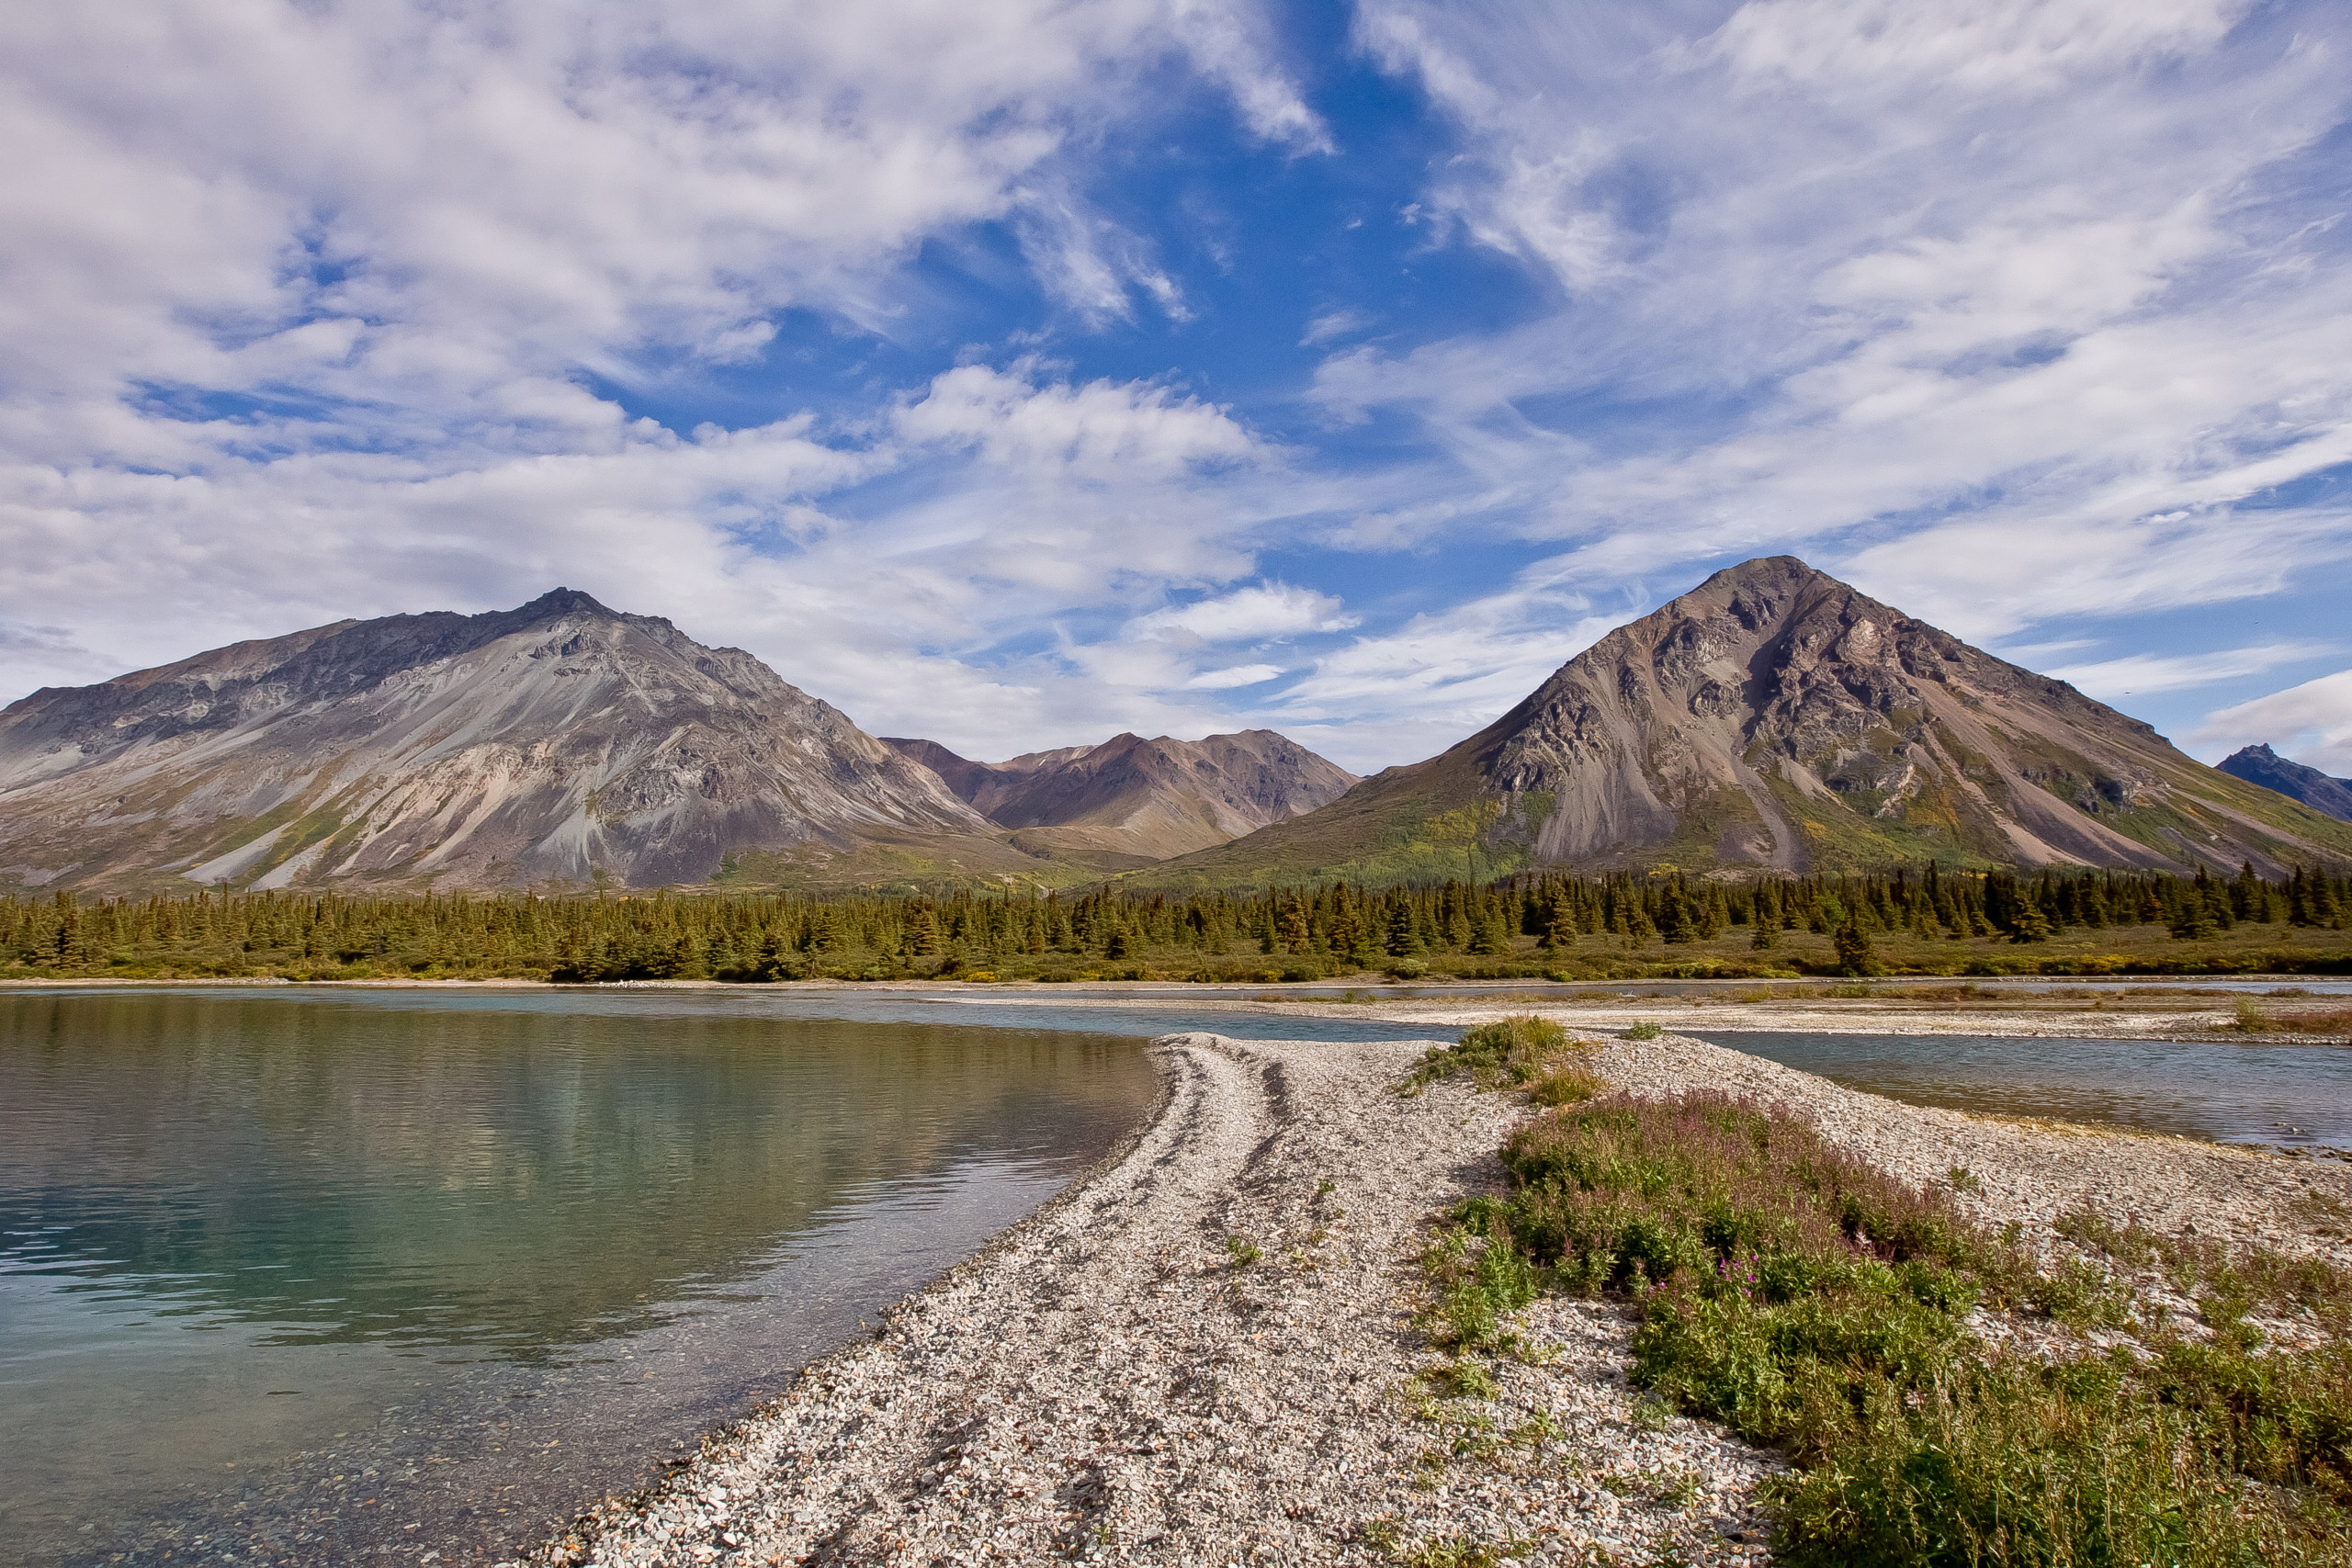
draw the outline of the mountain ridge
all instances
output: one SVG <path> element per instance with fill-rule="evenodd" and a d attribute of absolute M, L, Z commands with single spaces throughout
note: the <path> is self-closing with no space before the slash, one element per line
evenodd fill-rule
<path fill-rule="evenodd" d="M 351 619 L 226 646 L 84 688 L 42 688 L 0 711 L 0 883 L 119 893 L 215 884 L 253 887 L 533 888 L 971 881 L 1062 886 L 1111 875 L 1138 889 L 1345 878 L 1371 883 L 1490 878 L 1528 867 L 1731 875 L 1869 870 L 1930 858 L 1959 865 L 2099 865 L 2284 874 L 2294 864 L 2352 865 L 2352 823 L 2183 754 L 2149 726 L 1916 620 L 1788 556 L 1730 567 L 1570 659 L 1503 716 L 1437 756 L 1360 780 L 1272 730 L 1246 730 L 1189 741 L 1134 735 L 978 763 L 926 739 L 877 739 L 741 649 L 703 647 L 663 618 L 630 615 L 562 587 L 512 610 Z"/>
<path fill-rule="evenodd" d="M 153 886 L 175 879 L 270 886 L 337 880 L 428 886 L 653 886 L 704 879 L 744 844 L 843 854 L 876 836 L 962 839 L 980 860 L 1023 861 L 939 780 L 739 649 L 702 647 L 664 619 L 615 612 L 582 592 L 560 588 L 514 609 L 469 616 L 447 612 L 343 622 L 229 646 L 85 688 L 45 688 L 0 711 L 0 873 L 28 886 Z"/>
<path fill-rule="evenodd" d="M 2331 819 L 2188 759 L 2149 726 L 1894 610 L 1790 556 L 1733 566 L 1576 655 L 1499 719 L 1436 757 L 1377 774 L 1322 811 L 1131 874 L 1133 886 L 1177 887 L 1274 878 L 1489 876 L 1534 863 L 1590 872 L 1677 870 L 1732 874 L 1872 869 L 1931 857 L 1962 864 L 2081 864 L 2235 870 L 2242 860 L 2282 874 L 2290 863 L 2352 861 L 2352 838 Z"/>
<path fill-rule="evenodd" d="M 1101 743 L 1028 753 L 995 764 L 971 761 L 927 739 L 884 738 L 886 743 L 933 768 L 962 799 L 999 826 L 1012 830 L 1015 843 L 1068 852 L 1091 852 L 1152 862 L 1220 843 L 1326 805 L 1357 783 L 1357 777 L 1273 730 L 1250 729 L 1185 741 L 1164 736 L 1148 739 L 1126 731 Z"/>
<path fill-rule="evenodd" d="M 2352 780 L 2338 779 L 2314 768 L 2279 757 L 2267 743 L 2246 746 L 2217 764 L 2218 768 L 2233 776 L 2273 791 L 2330 817 L 2352 823 Z"/>

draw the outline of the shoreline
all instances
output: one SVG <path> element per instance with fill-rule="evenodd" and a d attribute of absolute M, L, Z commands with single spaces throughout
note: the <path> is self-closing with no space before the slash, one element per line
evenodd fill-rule
<path fill-rule="evenodd" d="M 1542 1011 L 1572 1027 L 1615 1029 L 1644 1021 L 1724 1032 L 2143 1039 L 2180 1042 L 2352 1046 L 2343 1034 L 2272 1031 L 2252 1035 L 2234 1029 L 2234 1003 L 2241 998 L 2317 1008 L 2347 993 L 2307 991 L 2308 976 L 2215 976 L 2200 988 L 2189 976 L 2068 983 L 2042 978 L 1967 982 L 1981 993 L 1964 1000 L 1905 998 L 1903 988 L 1932 986 L 1929 979 L 1883 978 L 1869 996 L 1779 997 L 1775 989 L 1824 985 L 1819 981 L 1584 981 L 1552 984 L 1538 991 L 1516 981 L 1453 983 L 1439 990 L 1382 983 L 1383 996 L 1357 987 L 1204 987 L 1180 981 L 963 985 L 951 981 L 797 981 L 770 986 L 708 980 L 625 981 L 570 985 L 515 978 L 311 980 L 267 977 L 140 979 L 0 979 L 0 995 L 12 991 L 220 988 L 277 991 L 526 991 L 571 995 L 651 992 L 788 997 L 880 997 L 913 995 L 971 1005 L 1045 1001 L 1069 1012 L 1168 1004 L 1200 1012 L 1259 1015 L 1270 1010 L 1321 1017 L 1451 1027 L 1490 1021 L 1508 1013 Z"/>
<path fill-rule="evenodd" d="M 1421 1044 L 1247 1042 L 1193 1032 L 1155 1040 L 1163 1096 L 1125 1151 L 887 1314 L 885 1330 L 812 1364 L 785 1394 L 711 1437 L 673 1477 L 634 1500 L 608 1500 L 523 1562 L 621 1565 L 1016 1560 L 1054 1555 L 1136 1563 L 1257 1559 L 1374 1563 L 1445 1542 L 1514 1540 L 1522 1562 L 1582 1562 L 1600 1551 L 1726 1563 L 1766 1560 L 1755 1487 L 1780 1464 L 1704 1423 L 1647 1410 L 1623 1377 L 1633 1323 L 1622 1303 L 1544 1297 L 1519 1315 L 1521 1333 L 1551 1348 L 1536 1364 L 1499 1362 L 1487 1431 L 1450 1425 L 1421 1375 L 1442 1361 L 1411 1324 L 1424 1293 L 1417 1261 L 1437 1212 L 1500 1180 L 1495 1149 L 1528 1105 L 1452 1079 L 1406 1100 L 1392 1089 Z M 1595 1065 L 1611 1085 L 1648 1099 L 1702 1086 L 1792 1107 L 1838 1144 L 1917 1184 L 1965 1166 L 1978 1185 L 1959 1201 L 1985 1224 L 2016 1221 L 2051 1247 L 2059 1217 L 2076 1208 L 2232 1246 L 2262 1245 L 2352 1265 L 2352 1169 L 2159 1134 L 1998 1122 L 1891 1100 L 1690 1038 L 1602 1042 Z"/>

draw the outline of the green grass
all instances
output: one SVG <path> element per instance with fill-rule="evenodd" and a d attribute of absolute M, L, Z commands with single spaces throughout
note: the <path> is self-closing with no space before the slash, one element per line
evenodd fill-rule
<path fill-rule="evenodd" d="M 1589 1099 L 1603 1091 L 1606 1084 L 1585 1065 L 1592 1045 L 1571 1038 L 1566 1030 L 1555 1021 L 1532 1015 L 1519 1015 L 1466 1031 L 1453 1045 L 1433 1047 L 1425 1054 L 1400 1088 L 1408 1096 L 1440 1079 L 1466 1071 L 1480 1088 L 1527 1088 L 1538 1103 L 1557 1106 Z"/>
<path fill-rule="evenodd" d="M 1794 1468 L 1770 1487 L 1781 1562 L 1936 1565 L 2239 1564 L 2352 1561 L 2352 1279 L 2317 1263 L 2203 1248 L 2077 1220 L 2069 1234 L 2095 1259 L 2056 1269 L 1962 1219 L 1943 1191 L 1914 1190 L 1829 1146 L 1807 1123 L 1777 1111 L 1699 1093 L 1663 1104 L 1604 1099 L 1540 1116 L 1506 1144 L 1509 1193 L 1466 1202 L 1424 1267 L 1441 1285 L 1431 1337 L 1462 1348 L 1505 1342 L 1507 1302 L 1542 1286 L 1624 1296 L 1639 1307 L 1631 1378 L 1657 1396 L 1789 1455 Z M 1975 1306 L 2078 1327 L 2126 1328 L 2136 1349 L 2099 1350 L 2082 1336 L 2061 1336 L 2075 1348 L 2038 1360 L 1996 1351 L 1966 1322 Z M 2202 1330 L 2164 1321 L 2100 1262 L 2160 1267 L 2199 1303 Z M 2269 1344 L 2248 1319 L 2256 1312 L 2300 1320 L 2312 1343 Z"/>

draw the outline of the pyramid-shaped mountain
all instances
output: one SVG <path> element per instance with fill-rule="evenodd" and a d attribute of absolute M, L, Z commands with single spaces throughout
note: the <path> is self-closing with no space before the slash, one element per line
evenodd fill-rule
<path fill-rule="evenodd" d="M 936 777 L 740 649 L 704 648 L 663 620 L 613 612 L 586 594 L 560 589 L 512 611 L 479 615 L 427 614 L 345 622 L 226 648 L 81 689 L 43 689 L 0 711 L 0 883 L 120 891 L 225 882 L 239 886 L 649 886 L 707 880 L 741 850 L 847 855 L 874 841 L 908 838 L 969 851 L 985 872 L 999 859 L 1035 865 Z"/>
<path fill-rule="evenodd" d="M 1794 558 L 1778 556 L 1733 567 L 1577 655 L 1503 717 L 1435 759 L 1378 773 L 1322 810 L 1134 874 L 1142 886 L 1191 886 L 1342 876 L 1374 881 L 1492 875 L 1539 863 L 1597 870 L 1842 871 L 1938 859 L 1949 863 L 2237 868 L 2244 860 L 2274 875 L 2294 863 L 2352 863 L 2352 829 L 2319 813 L 2192 760 L 2143 723 L 1879 603 Z"/>

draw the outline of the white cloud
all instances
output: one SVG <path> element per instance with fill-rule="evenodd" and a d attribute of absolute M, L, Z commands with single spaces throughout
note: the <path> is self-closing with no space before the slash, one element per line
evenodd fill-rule
<path fill-rule="evenodd" d="M 1185 682 L 1187 689 L 1203 690 L 1227 690 L 1262 683 L 1277 678 L 1285 672 L 1282 666 L 1260 663 L 1237 666 L 1201 672 Z"/>
<path fill-rule="evenodd" d="M 1324 363 L 1315 394 L 1339 419 L 1409 421 L 1422 453 L 1394 476 L 1396 489 L 1453 495 L 1456 507 L 1383 508 L 1359 539 L 1403 543 L 1463 530 L 1578 541 L 1584 565 L 1615 572 L 1790 547 L 1834 566 L 1842 554 L 1873 583 L 1936 597 L 1979 635 L 2007 631 L 2049 613 L 2137 609 L 2262 593 L 2346 553 L 2341 512 L 2245 512 L 2248 499 L 2352 459 L 2352 279 L 2337 223 L 2346 188 L 2319 144 L 2352 100 L 2340 62 L 2352 28 L 2324 6 L 2267 12 L 2203 0 L 1781 0 L 1741 6 L 1708 38 L 1674 31 L 1689 13 L 1664 6 L 1477 12 L 1408 0 L 1366 0 L 1357 36 L 1386 69 L 1415 80 L 1462 138 L 1424 194 L 1429 209 L 1467 241 L 1525 260 L 1557 293 L 1518 324 L 1388 352 L 1355 348 Z M 1580 410 L 1573 426 L 1544 424 L 1547 400 Z"/>
<path fill-rule="evenodd" d="M 2188 655 L 2140 654 L 2090 663 L 2064 666 L 2045 671 L 2092 696 L 2109 701 L 2171 691 L 2190 690 L 2262 672 L 2336 651 L 2331 644 L 2295 640 Z"/>
<path fill-rule="evenodd" d="M 1224 410 L 1147 383 L 1100 380 L 1074 387 L 1066 383 L 1040 385 L 1037 364 L 1024 360 L 1007 372 L 982 366 L 962 366 L 934 378 L 924 396 L 899 411 L 895 428 L 909 440 L 975 448 L 989 461 L 1026 469 L 1047 466 L 1096 476 L 1170 475 L 1204 465 L 1252 462 L 1272 455 Z"/>
<path fill-rule="evenodd" d="M 1301 346 L 1312 346 L 1340 338 L 1358 334 L 1372 325 L 1373 320 L 1367 312 L 1350 307 L 1342 307 L 1321 313 L 1311 319 L 1300 343 Z"/>
<path fill-rule="evenodd" d="M 2282 755 L 2336 776 L 2352 776 L 2352 669 L 2211 713 L 2190 738 L 2210 760 L 2251 744 L 2270 744 Z"/>
<path fill-rule="evenodd" d="M 1336 151 L 1326 124 L 1306 103 L 1289 76 L 1271 64 L 1275 52 L 1262 17 L 1253 8 L 1215 0 L 1170 0 L 1171 26 L 1199 69 L 1227 85 L 1247 124 L 1261 140 L 1286 144 L 1297 152 L 1330 152 Z"/>
<path fill-rule="evenodd" d="M 1159 610 L 1136 618 L 1131 625 L 1132 633 L 1142 637 L 1179 633 L 1207 642 L 1254 641 L 1298 635 L 1345 630 L 1358 625 L 1358 618 L 1343 612 L 1340 600 L 1314 591 L 1276 582 L 1239 589 L 1222 596 Z"/>
<path fill-rule="evenodd" d="M 1924 4 L 1917 0 L 1749 0 L 1708 40 L 1707 51 L 1728 63 L 1738 76 L 1759 85 L 1907 92 L 1920 86 L 1994 93 L 2051 90 L 2073 79 L 2145 61 L 2211 47 L 2252 2 L 2245 0 L 1975 0 L 1965 6 Z"/>

